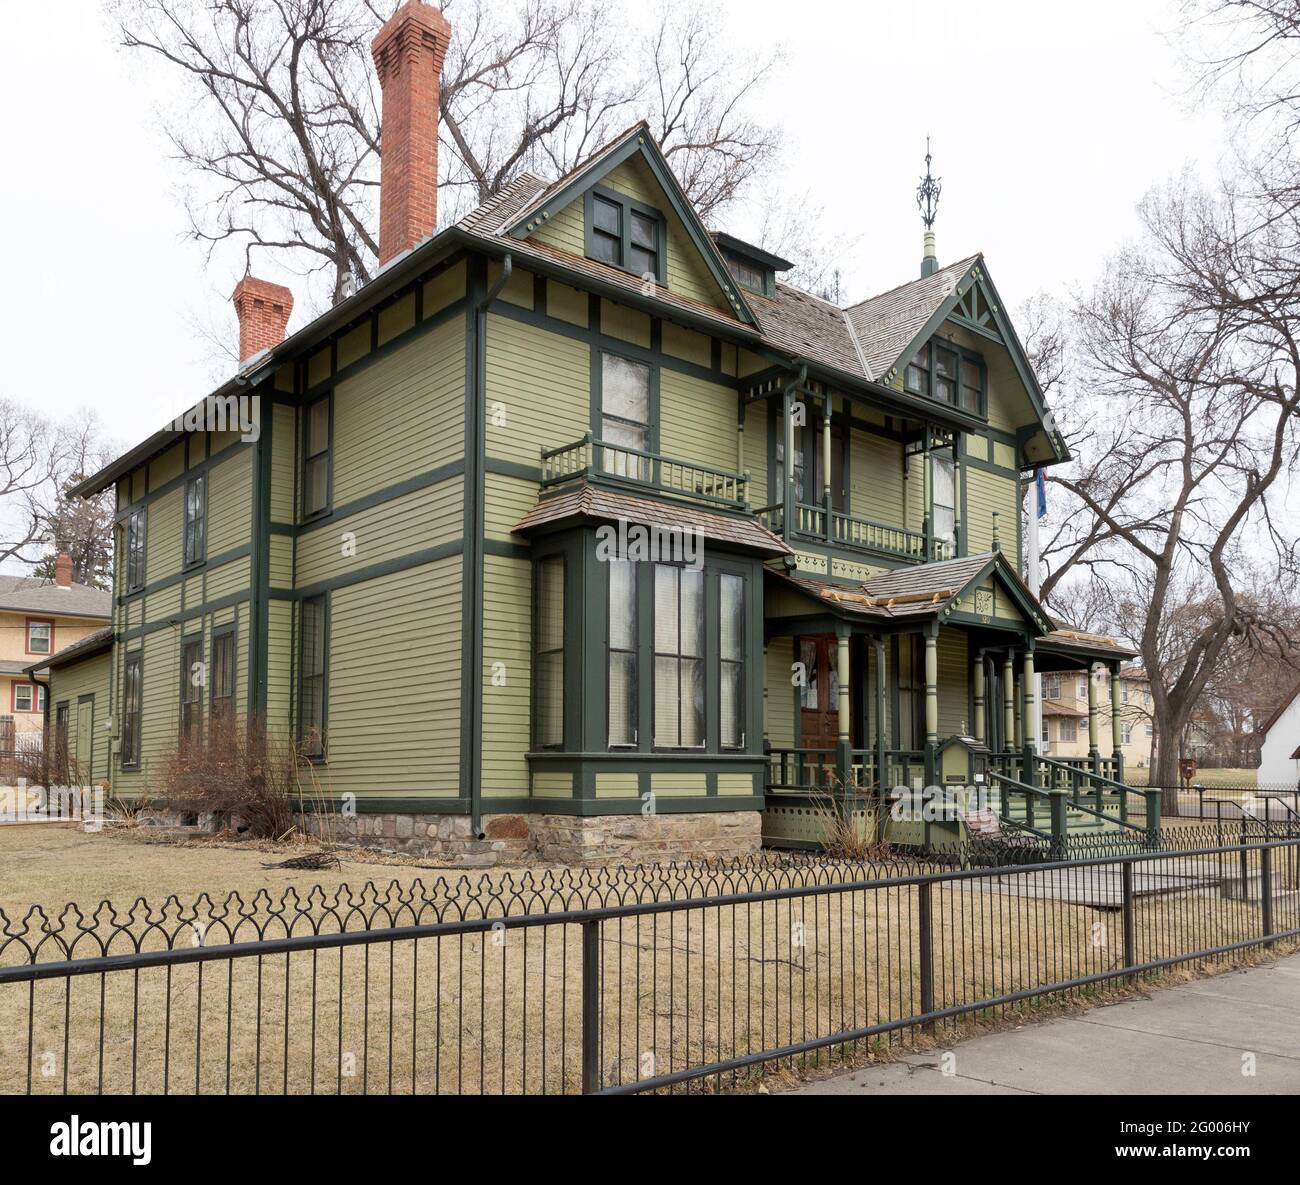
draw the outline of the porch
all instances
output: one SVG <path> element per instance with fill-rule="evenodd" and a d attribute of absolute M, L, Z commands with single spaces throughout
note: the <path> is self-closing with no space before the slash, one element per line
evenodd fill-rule
<path fill-rule="evenodd" d="M 1125 785 L 1117 672 L 1129 655 L 1108 639 L 1055 629 L 999 553 L 902 569 L 852 589 L 790 573 L 769 572 L 766 632 L 766 804 L 774 825 L 764 833 L 782 839 L 783 824 L 816 812 L 837 807 L 874 813 L 879 834 L 885 835 L 888 806 L 902 793 L 947 801 L 955 812 L 952 830 L 1013 831 L 1045 838 L 1102 830 L 1149 835 L 1159 828 L 1159 795 Z M 1036 728 L 1036 674 L 1070 671 L 1088 680 L 1088 755 L 1060 760 L 1040 754 Z M 1103 752 L 1101 671 L 1112 672 L 1109 752 Z"/>

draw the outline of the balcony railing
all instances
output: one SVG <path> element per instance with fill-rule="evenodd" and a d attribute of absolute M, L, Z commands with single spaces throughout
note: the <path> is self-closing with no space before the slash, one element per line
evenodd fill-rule
<path fill-rule="evenodd" d="M 673 494 L 742 509 L 747 503 L 749 475 L 738 473 L 596 439 L 588 434 L 576 442 L 542 452 L 542 486 L 548 486 L 579 477 L 598 477 L 647 486 Z"/>
<path fill-rule="evenodd" d="M 859 550 L 881 552 L 920 561 L 927 559 L 927 543 L 925 533 L 831 511 L 828 530 L 826 508 L 799 503 L 794 506 L 793 535 Z M 759 509 L 758 514 L 773 533 L 783 534 L 784 507 L 778 504 Z M 929 544 L 929 559 L 940 560 L 952 558 L 952 545 L 946 540 L 932 539 Z"/>

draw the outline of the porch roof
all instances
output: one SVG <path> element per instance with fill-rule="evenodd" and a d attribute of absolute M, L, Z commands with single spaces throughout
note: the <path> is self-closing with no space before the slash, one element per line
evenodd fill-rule
<path fill-rule="evenodd" d="M 753 517 L 712 513 L 684 503 L 648 499 L 606 488 L 580 479 L 544 495 L 513 528 L 514 533 L 527 536 L 544 528 L 579 522 L 613 523 L 621 520 L 634 524 L 696 532 L 707 541 L 774 557 L 794 554 L 792 549 Z"/>
<path fill-rule="evenodd" d="M 993 574 L 1010 593 L 1031 629 L 1040 634 L 1048 634 L 1051 620 L 1000 551 L 897 569 L 874 577 L 864 583 L 848 585 L 777 571 L 771 575 L 813 598 L 822 610 L 846 620 L 865 620 L 881 623 L 949 617 L 969 588 Z"/>
<path fill-rule="evenodd" d="M 1058 627 L 1036 642 L 1036 667 L 1041 672 L 1084 669 L 1095 661 L 1110 663 L 1135 657 L 1136 652 L 1121 646 L 1114 638 L 1071 629 Z"/>

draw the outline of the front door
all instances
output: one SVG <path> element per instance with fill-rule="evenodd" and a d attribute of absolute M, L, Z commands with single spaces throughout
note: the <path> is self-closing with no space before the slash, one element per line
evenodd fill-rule
<path fill-rule="evenodd" d="M 838 740 L 838 711 L 837 642 L 833 634 L 800 638 L 799 648 L 802 682 L 800 690 L 800 749 L 825 752 L 809 754 L 807 775 L 815 785 L 828 786 L 835 769 L 834 751 Z"/>

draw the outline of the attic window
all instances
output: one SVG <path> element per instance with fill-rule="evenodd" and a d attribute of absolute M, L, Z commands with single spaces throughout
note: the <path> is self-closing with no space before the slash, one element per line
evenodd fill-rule
<path fill-rule="evenodd" d="M 665 220 L 660 212 L 615 191 L 595 187 L 586 194 L 586 254 L 590 258 L 629 272 L 639 277 L 652 276 L 657 284 L 666 284 L 666 270 L 664 264 Z"/>
<path fill-rule="evenodd" d="M 985 415 L 987 379 L 987 369 L 981 355 L 946 342 L 936 340 L 921 347 L 905 369 L 904 386 L 908 393 L 925 396 L 976 415 Z"/>
<path fill-rule="evenodd" d="M 752 292 L 762 295 L 767 295 L 770 289 L 770 273 L 752 262 L 732 255 L 726 255 L 726 260 L 729 271 L 740 286 Z"/>

